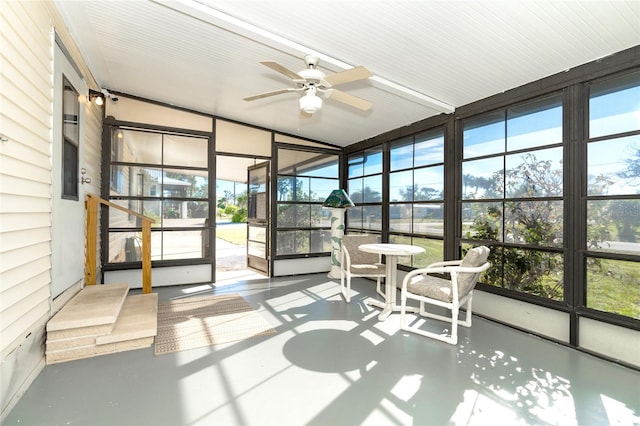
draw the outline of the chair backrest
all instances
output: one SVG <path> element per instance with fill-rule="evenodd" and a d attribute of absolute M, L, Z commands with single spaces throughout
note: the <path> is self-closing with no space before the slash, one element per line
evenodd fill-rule
<path fill-rule="evenodd" d="M 460 265 L 462 267 L 479 267 L 486 263 L 490 252 L 489 248 L 485 246 L 480 246 L 469 250 L 463 259 Z M 458 297 L 462 297 L 469 293 L 475 286 L 478 280 L 480 273 L 457 273 Z"/>
<path fill-rule="evenodd" d="M 379 243 L 379 235 L 368 235 L 350 234 L 343 236 L 342 247 L 347 249 L 350 256 L 351 264 L 373 264 L 379 262 L 379 254 L 367 253 L 359 250 L 358 247 L 363 244 Z"/>

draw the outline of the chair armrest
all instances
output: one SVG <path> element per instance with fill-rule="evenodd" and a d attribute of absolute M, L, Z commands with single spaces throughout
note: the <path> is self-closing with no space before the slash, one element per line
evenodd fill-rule
<path fill-rule="evenodd" d="M 485 262 L 484 264 L 477 267 L 464 267 L 460 266 L 446 267 L 447 271 L 447 272 L 452 273 L 450 272 L 463 273 L 475 273 L 482 272 L 486 270 L 491 266 L 489 262 Z"/>
<path fill-rule="evenodd" d="M 453 266 L 461 264 L 462 260 L 452 260 L 450 261 L 445 261 L 437 262 L 430 264 L 424 268 L 438 267 L 443 266 L 449 266 L 453 265 Z"/>
<path fill-rule="evenodd" d="M 451 274 L 451 268 L 456 267 L 461 264 L 462 260 L 452 260 L 450 261 L 446 261 L 436 262 L 431 264 L 424 268 L 419 268 L 409 272 L 404 278 L 410 278 L 417 275 L 424 274 L 434 274 L 438 273 L 443 274 Z"/>
<path fill-rule="evenodd" d="M 453 275 L 460 273 L 477 273 L 485 271 L 490 267 L 490 263 L 486 261 L 483 265 L 476 267 L 466 267 L 456 266 L 455 262 L 459 263 L 462 261 L 450 261 L 448 262 L 437 262 L 425 268 L 416 269 L 407 273 L 404 278 L 402 284 L 402 289 L 406 291 L 406 287 L 411 278 L 417 275 L 422 275 L 440 273 L 445 273 L 449 274 L 454 273 Z M 452 275 L 452 282 L 455 278 Z M 433 265 L 443 265 L 441 266 L 431 266 Z"/>
<path fill-rule="evenodd" d="M 454 267 L 450 266 L 428 266 L 428 267 L 416 269 L 411 271 L 406 274 L 405 279 L 418 275 L 430 274 L 441 273 L 450 273 Z"/>

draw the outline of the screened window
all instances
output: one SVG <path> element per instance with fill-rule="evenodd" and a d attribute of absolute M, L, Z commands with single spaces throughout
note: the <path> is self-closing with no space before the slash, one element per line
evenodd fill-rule
<path fill-rule="evenodd" d="M 383 184 L 382 176 L 383 166 L 383 152 L 382 147 L 376 147 L 348 156 L 348 186 L 347 191 L 356 206 L 352 208 L 347 209 L 348 227 L 350 231 L 364 233 L 374 232 L 379 233 L 382 229 L 382 206 Z"/>
<path fill-rule="evenodd" d="M 623 76 L 591 84 L 589 91 L 589 138 L 587 142 L 587 152 L 586 249 L 588 254 L 586 261 L 586 306 L 592 309 L 640 319 L 640 71 Z"/>
<path fill-rule="evenodd" d="M 444 199 L 444 135 L 442 129 L 437 129 L 390 142 L 389 154 L 390 158 L 389 191 L 389 241 L 393 243 L 418 245 L 427 249 L 424 254 L 412 257 L 400 258 L 399 263 L 407 266 L 422 267 L 443 259 Z"/>
<path fill-rule="evenodd" d="M 463 248 L 488 242 L 492 247 L 490 260 L 493 266 L 483 277 L 483 283 L 562 302 L 564 297 L 562 248 L 564 235 L 563 212 L 564 177 L 563 142 L 563 109 L 561 95 L 556 95 L 464 120 L 463 125 L 463 143 L 461 219 Z"/>
<path fill-rule="evenodd" d="M 151 256 L 154 261 L 165 260 L 203 258 L 208 251 L 203 243 L 206 239 L 206 221 L 209 216 L 208 179 L 208 138 L 162 133 L 132 129 L 117 128 L 112 131 L 110 191 L 111 201 L 137 213 L 153 218 L 151 242 Z M 136 217 L 115 209 L 110 209 L 108 218 L 109 230 L 109 263 L 140 261 L 141 222 Z"/>
<path fill-rule="evenodd" d="M 323 208 L 322 204 L 332 191 L 339 188 L 339 156 L 334 154 L 279 148 L 278 153 L 277 193 L 276 197 L 277 213 L 277 240 L 276 244 L 278 256 L 331 252 L 330 210 Z"/>

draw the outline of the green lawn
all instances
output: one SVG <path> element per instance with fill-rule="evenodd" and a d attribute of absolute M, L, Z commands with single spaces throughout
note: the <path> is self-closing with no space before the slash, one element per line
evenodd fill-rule
<path fill-rule="evenodd" d="M 217 227 L 216 230 L 216 237 L 226 241 L 233 244 L 241 246 L 246 246 L 247 230 L 243 227 L 244 228 L 231 227 L 227 228 L 223 227 Z"/>
<path fill-rule="evenodd" d="M 634 262 L 601 259 L 601 268 L 589 268 L 587 274 L 587 306 L 599 310 L 616 313 L 640 320 L 640 267 Z"/>

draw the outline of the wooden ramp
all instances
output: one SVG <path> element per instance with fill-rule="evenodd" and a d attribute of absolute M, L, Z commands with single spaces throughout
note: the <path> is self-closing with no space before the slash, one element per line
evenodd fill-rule
<path fill-rule="evenodd" d="M 157 293 L 142 294 L 128 296 L 129 288 L 127 284 L 88 285 L 69 301 L 47 324 L 46 363 L 51 364 L 100 355 L 148 347 L 152 345 L 157 331 L 157 314 L 158 298 Z"/>

